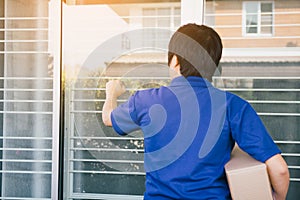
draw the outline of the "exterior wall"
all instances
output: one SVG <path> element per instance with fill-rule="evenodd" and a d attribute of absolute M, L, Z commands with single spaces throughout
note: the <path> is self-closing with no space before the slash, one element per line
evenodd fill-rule
<path fill-rule="evenodd" d="M 288 0 L 290 1 L 276 0 L 274 2 L 274 10 L 275 14 L 273 19 L 275 25 L 273 36 L 243 36 L 242 30 L 243 10 L 243 1 L 225 0 L 227 1 L 214 1 L 213 4 L 215 12 L 215 24 L 217 32 L 223 37 L 223 43 L 225 48 L 244 48 L 253 47 L 257 48 L 262 47 L 279 47 L 296 46 L 300 46 L 300 39 L 293 36 L 300 37 L 300 2 L 297 0 Z M 292 12 L 295 14 L 288 14 L 286 13 L 280 14 L 280 12 Z M 287 26 L 290 24 L 298 24 L 298 26 L 291 25 Z M 285 26 L 276 26 L 277 25 L 287 25 Z M 225 28 L 220 26 L 228 26 Z"/>

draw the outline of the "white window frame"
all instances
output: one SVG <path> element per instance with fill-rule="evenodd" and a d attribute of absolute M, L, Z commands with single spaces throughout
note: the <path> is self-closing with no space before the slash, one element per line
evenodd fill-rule
<path fill-rule="evenodd" d="M 131 27 L 151 29 L 157 29 L 155 28 L 170 30 L 170 35 L 167 37 L 171 37 L 171 32 L 176 30 L 181 24 L 181 14 L 182 16 L 181 8 L 181 4 L 179 3 L 150 3 L 148 4 L 140 4 L 130 10 L 130 16 L 132 20 L 130 20 L 130 25 Z M 168 17 L 169 22 L 170 23 L 165 26 L 158 26 L 160 18 L 158 16 L 158 11 L 159 9 L 166 9 L 170 12 L 169 14 L 164 16 Z M 152 42 L 150 45 L 148 39 L 144 39 L 145 43 L 144 42 L 143 46 L 155 46 L 159 45 L 161 37 L 161 36 L 157 35 Z M 154 20 L 152 21 L 154 22 L 152 26 L 145 26 L 144 21 L 144 17 L 149 17 Z M 154 14 L 152 15 L 144 15 L 144 10 L 145 10 L 148 9 L 154 12 Z M 176 23 L 175 25 L 175 20 L 178 15 L 180 18 L 177 25 Z M 175 9 L 179 9 L 180 12 L 175 16 Z"/>
<path fill-rule="evenodd" d="M 150 3 L 148 4 L 140 4 L 140 6 L 138 6 L 138 9 L 134 8 L 130 10 L 130 17 L 132 17 L 132 19 L 130 21 L 130 26 L 132 27 L 141 28 L 145 27 L 143 25 L 143 16 L 144 18 L 143 11 L 145 9 L 155 9 L 157 13 L 157 9 L 161 8 L 165 8 L 170 9 L 170 24 L 169 28 L 172 30 L 176 29 L 174 22 L 175 22 L 175 18 L 174 14 L 175 12 L 175 8 L 180 8 L 181 10 L 181 4 L 179 3 Z M 156 21 L 156 26 L 150 28 L 157 28 L 157 23 Z M 138 23 L 138 27 L 137 25 Z"/>
<path fill-rule="evenodd" d="M 155 12 L 155 16 L 158 16 L 158 9 L 166 9 L 170 10 L 170 22 L 169 27 L 160 27 L 158 26 L 158 22 L 159 18 L 155 18 L 155 27 L 150 27 L 153 28 L 171 28 L 169 29 L 174 30 L 176 28 L 175 25 L 175 18 L 174 14 L 175 12 L 175 8 L 180 8 L 180 5 L 162 5 L 164 6 L 159 5 L 155 6 L 154 4 L 153 6 L 149 5 L 151 6 L 146 6 L 142 7 L 142 14 L 145 8 L 146 9 L 153 9 Z M 145 17 L 144 15 L 141 17 Z M 143 27 L 143 23 L 142 21 L 142 25 Z"/>
<path fill-rule="evenodd" d="M 274 30 L 275 28 L 274 23 L 275 19 L 274 14 L 275 2 L 273 1 L 244 1 L 243 4 L 243 8 L 242 13 L 243 11 L 242 18 L 242 32 L 243 36 L 259 36 L 257 37 L 264 36 L 273 36 L 274 34 Z M 249 3 L 257 3 L 257 12 L 258 18 L 257 23 L 257 29 L 258 27 L 257 33 L 247 33 L 246 29 L 246 4 Z M 263 3 L 271 3 L 272 5 L 272 33 L 261 33 L 261 4 Z"/>
<path fill-rule="evenodd" d="M 60 137 L 60 121 L 63 119 L 60 119 L 61 105 L 61 60 L 62 42 L 61 38 L 62 30 L 62 2 L 54 0 L 49 0 L 49 17 L 51 21 L 49 23 L 49 30 L 48 34 L 49 38 L 49 45 L 48 49 L 49 53 L 53 55 L 53 101 L 52 134 L 53 139 L 52 144 L 52 178 L 51 199 L 58 199 L 62 196 L 59 191 L 60 189 L 60 181 L 63 179 L 60 176 L 60 166 L 61 168 L 60 158 L 62 149 L 60 149 L 61 138 Z"/>

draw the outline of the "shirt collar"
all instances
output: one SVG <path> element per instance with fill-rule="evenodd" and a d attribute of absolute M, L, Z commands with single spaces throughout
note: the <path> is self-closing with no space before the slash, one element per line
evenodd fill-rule
<path fill-rule="evenodd" d="M 212 87 L 212 85 L 207 79 L 195 76 L 189 76 L 185 78 L 184 76 L 181 76 L 174 78 L 171 82 L 170 86 L 186 86 L 188 84 L 193 87 L 200 87 L 205 88 Z"/>

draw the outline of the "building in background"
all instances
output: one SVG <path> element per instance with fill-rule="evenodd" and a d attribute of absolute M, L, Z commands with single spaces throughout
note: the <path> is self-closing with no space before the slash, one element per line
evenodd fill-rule
<path fill-rule="evenodd" d="M 300 6 L 298 0 L 281 1 L 283 0 L 265 1 L 249 1 L 235 0 L 217 1 L 206 1 L 204 23 L 214 28 L 221 35 L 224 47 L 224 51 L 222 61 L 224 67 L 223 74 L 225 76 L 236 73 L 240 76 L 271 76 L 274 74 L 282 76 L 293 76 L 295 67 L 299 66 L 300 26 Z M 107 9 L 115 12 L 110 16 L 118 17 L 110 25 L 113 30 L 117 30 L 115 34 L 133 29 L 146 28 L 159 28 L 168 29 L 172 31 L 179 27 L 181 20 L 181 5 L 180 1 L 146 1 L 142 3 L 138 1 L 122 1 L 122 5 L 116 1 L 96 1 L 83 0 L 68 2 L 78 5 L 98 5 L 112 2 Z M 238 64 L 245 67 L 249 62 L 256 66 L 262 66 L 259 71 L 256 67 L 242 68 L 247 70 L 237 70 L 240 68 L 232 68 Z M 152 41 L 157 43 L 169 39 L 169 34 Z M 162 54 L 160 62 L 166 62 L 166 57 Z M 144 54 L 140 55 L 136 55 L 136 59 L 140 61 Z M 281 69 L 271 67 L 282 65 L 286 66 Z M 118 20 L 124 22 L 121 26 L 117 24 Z M 127 46 L 130 47 L 130 41 L 127 41 Z M 104 41 L 110 38 L 104 36 Z M 140 42 L 147 42 L 146 38 Z M 105 14 L 104 19 L 109 17 Z M 105 26 L 101 28 L 105 31 Z M 146 63 L 148 58 L 145 58 Z M 99 34 L 101 38 L 100 29 Z M 244 75 L 242 71 L 246 72 Z"/>

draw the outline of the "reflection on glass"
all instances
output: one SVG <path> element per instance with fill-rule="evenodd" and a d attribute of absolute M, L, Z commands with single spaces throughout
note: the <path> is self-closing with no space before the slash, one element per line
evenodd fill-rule
<path fill-rule="evenodd" d="M 67 191 L 71 191 L 70 196 L 83 195 L 98 195 L 99 199 L 106 195 L 132 195 L 127 199 L 132 199 L 136 194 L 141 200 L 145 189 L 144 185 L 145 177 L 143 162 L 144 153 L 143 146 L 143 136 L 140 130 L 127 137 L 120 137 L 110 128 L 103 125 L 101 118 L 102 107 L 105 97 L 105 85 L 108 80 L 119 77 L 129 89 L 117 102 L 122 103 L 137 90 L 165 85 L 169 82 L 169 70 L 166 64 L 167 60 L 167 47 L 170 36 L 180 23 L 180 3 L 166 3 L 152 4 L 142 3 L 140 4 L 130 4 L 96 5 L 92 7 L 70 7 L 64 6 L 66 26 L 76 20 L 78 26 L 66 28 L 64 41 L 66 45 L 64 51 L 72 56 L 66 56 L 64 61 L 66 73 L 66 94 L 65 98 L 67 110 L 66 121 L 67 127 L 66 131 L 68 150 L 65 155 L 70 159 L 66 165 L 69 170 L 68 177 L 70 184 L 65 187 Z M 85 18 L 77 17 L 77 10 L 83 11 Z M 76 65 L 78 66 L 76 76 L 72 76 Z M 82 53 L 74 57 L 79 48 Z M 80 57 L 84 57 L 83 61 L 78 61 Z M 101 29 L 95 24 L 101 24 Z M 83 45 L 90 42 L 90 46 Z M 83 31 L 82 26 L 87 27 Z"/>

